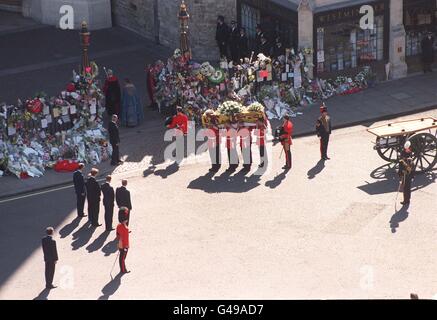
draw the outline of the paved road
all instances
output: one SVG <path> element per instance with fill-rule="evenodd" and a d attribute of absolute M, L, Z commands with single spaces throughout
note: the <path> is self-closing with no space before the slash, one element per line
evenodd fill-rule
<path fill-rule="evenodd" d="M 408 298 L 411 291 L 429 299 L 437 293 L 437 281 L 435 276 L 437 216 L 434 211 L 437 192 L 434 172 L 416 178 L 411 207 L 395 212 L 394 208 L 397 186 L 396 175 L 372 149 L 372 136 L 365 132 L 366 127 L 358 126 L 335 131 L 332 138 L 331 159 L 324 164 L 318 163 L 318 144 L 314 137 L 294 139 L 294 169 L 285 176 L 279 168 L 283 165 L 279 145 L 273 148 L 273 169 L 263 176 L 234 174 L 231 178 L 220 172 L 213 180 L 207 173 L 208 164 L 201 161 L 179 167 L 171 166 L 145 170 L 127 171 L 116 176 L 114 183 L 118 185 L 122 177 L 128 177 L 133 197 L 131 248 L 126 263 L 133 273 L 111 280 L 109 273 L 115 257 L 114 233 L 103 233 L 103 228 L 89 229 L 83 221 L 75 220 L 73 189 L 65 189 L 1 203 L 2 221 L 0 225 L 0 257 L 2 268 L 0 279 L 0 299 L 129 299 L 133 298 L 154 299 L 241 299 L 303 299 Z M 56 226 L 60 260 L 55 280 L 61 287 L 48 293 L 41 292 L 43 284 L 43 262 L 39 242 L 46 225 Z"/>

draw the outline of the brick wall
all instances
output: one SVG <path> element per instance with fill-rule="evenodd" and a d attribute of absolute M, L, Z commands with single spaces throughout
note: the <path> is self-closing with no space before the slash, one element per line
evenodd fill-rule
<path fill-rule="evenodd" d="M 208 60 L 218 60 L 218 51 L 215 40 L 215 31 L 217 15 L 224 15 L 228 24 L 230 20 L 236 19 L 236 0 L 185 0 L 190 16 L 189 30 L 190 34 L 190 44 L 192 49 L 193 57 L 199 61 Z M 115 24 L 134 31 L 148 38 L 155 39 L 154 0 L 112 0 L 112 7 Z M 177 17 L 181 0 L 158 0 L 159 32 L 160 43 L 173 49 L 179 47 L 179 23 Z"/>

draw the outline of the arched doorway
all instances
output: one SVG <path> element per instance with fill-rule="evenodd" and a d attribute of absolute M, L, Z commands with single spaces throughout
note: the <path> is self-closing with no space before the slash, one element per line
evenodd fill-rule
<path fill-rule="evenodd" d="M 17 12 L 22 12 L 22 0 L 0 0 L 0 10 L 3 10 Z"/>

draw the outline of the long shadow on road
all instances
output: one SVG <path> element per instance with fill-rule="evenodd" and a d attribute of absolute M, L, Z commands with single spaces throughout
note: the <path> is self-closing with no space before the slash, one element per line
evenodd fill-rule
<path fill-rule="evenodd" d="M 395 165 L 391 164 L 387 164 L 377 168 L 369 175 L 374 179 L 378 181 L 372 182 L 366 182 L 366 184 L 356 187 L 365 192 L 370 195 L 375 195 L 396 192 L 398 191 L 400 182 L 396 167 Z M 416 174 L 412 182 L 412 191 L 420 190 L 435 182 L 437 175 L 435 172 L 425 172 Z"/>
<path fill-rule="evenodd" d="M 110 296 L 111 296 L 117 291 L 121 284 L 121 279 L 123 275 L 124 274 L 119 273 L 109 282 L 103 287 L 101 291 L 103 295 L 98 298 L 98 300 L 108 300 Z"/>
<path fill-rule="evenodd" d="M 201 190 L 208 193 L 222 193 L 226 192 L 231 193 L 242 193 L 247 192 L 259 186 L 260 184 L 261 175 L 255 174 L 249 175 L 251 176 L 246 176 L 245 172 L 241 170 L 239 172 L 232 176 L 227 172 L 225 172 L 218 176 L 213 179 L 214 173 L 209 172 L 205 175 L 201 176 L 190 182 L 187 188 Z"/>

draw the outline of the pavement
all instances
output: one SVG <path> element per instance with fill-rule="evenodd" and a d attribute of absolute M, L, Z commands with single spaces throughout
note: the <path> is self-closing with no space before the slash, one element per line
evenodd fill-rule
<path fill-rule="evenodd" d="M 0 47 L 2 48 L 0 64 L 0 80 L 2 84 L 0 91 L 0 101 L 12 103 L 19 97 L 28 97 L 41 90 L 49 94 L 58 94 L 71 78 L 71 71 L 80 64 L 79 36 L 76 31 L 65 31 L 32 23 L 23 18 L 22 22 L 2 33 L 0 28 Z M 373 122 L 437 108 L 437 72 L 425 74 L 415 74 L 403 79 L 379 83 L 374 87 L 352 95 L 333 97 L 326 101 L 331 116 L 334 129 L 361 124 L 366 124 L 370 126 Z M 96 61 L 99 66 L 113 69 L 120 78 L 129 77 L 136 85 L 145 105 L 148 104 L 144 71 L 144 66 L 159 59 L 165 59 L 173 51 L 145 39 L 129 31 L 116 27 L 109 29 L 92 32 L 90 55 L 90 59 Z M 164 134 L 163 115 L 146 107 L 145 122 L 135 129 L 121 129 L 121 152 L 126 160 L 122 166 L 115 168 L 105 162 L 97 166 L 100 170 L 100 175 L 115 174 L 163 164 Z M 71 183 L 71 174 L 59 173 L 48 170 L 43 177 L 24 180 L 9 176 L 0 177 L 0 199 L 25 193 L 34 192 Z M 294 127 L 294 137 L 313 135 L 315 122 L 319 114 L 318 104 L 299 108 L 303 114 L 293 119 Z M 13 14 L 0 12 L 0 22 L 4 16 L 13 21 Z M 35 48 L 31 52 L 22 49 L 25 42 L 27 48 Z M 277 123 L 272 121 L 273 128 Z"/>
<path fill-rule="evenodd" d="M 117 253 L 115 232 L 104 232 L 103 227 L 92 228 L 82 219 L 76 219 L 75 196 L 72 187 L 54 190 L 0 203 L 2 222 L 0 226 L 0 299 L 47 299 L 51 300 L 110 299 L 338 299 L 409 299 L 411 291 L 417 293 L 422 300 L 437 297 L 435 234 L 437 219 L 433 205 L 437 196 L 436 171 L 415 176 L 411 204 L 407 207 L 399 206 L 402 195 L 396 198 L 399 182 L 396 169 L 377 155 L 366 126 L 360 125 L 336 130 L 332 134 L 329 149 L 330 161 L 319 161 L 318 139 L 312 135 L 295 139 L 293 145 L 293 168 L 286 174 L 281 168 L 284 162 L 280 144 L 268 149 L 271 168 L 262 175 L 255 175 L 256 165 L 248 175 L 238 171 L 234 175 L 224 172 L 226 165 L 215 175 L 208 174 L 209 160 L 207 154 L 199 155 L 198 161 L 175 168 L 171 166 L 146 173 L 142 170 L 126 172 L 114 176 L 113 186 L 118 187 L 122 178 L 127 178 L 132 200 L 130 247 L 126 262 L 129 274 L 116 277 L 119 270 L 117 262 L 110 275 Z M 54 226 L 59 255 L 54 282 L 59 288 L 50 291 L 44 290 L 44 265 L 40 241 L 47 226 Z M 419 118 L 433 115 L 433 111 L 414 115 Z M 98 219 L 103 223 L 103 205 Z M 254 156 L 255 165 L 260 160 Z"/>

